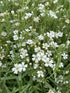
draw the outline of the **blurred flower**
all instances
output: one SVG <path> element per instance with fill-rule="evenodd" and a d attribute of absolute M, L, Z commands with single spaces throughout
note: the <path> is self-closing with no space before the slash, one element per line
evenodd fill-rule
<path fill-rule="evenodd" d="M 51 89 L 47 92 L 50 93 L 54 93 Z"/>
<path fill-rule="evenodd" d="M 33 21 L 34 19 L 34 22 L 39 22 L 40 18 L 38 17 L 34 17 Z"/>
<path fill-rule="evenodd" d="M 3 31 L 1 34 L 2 36 L 6 36 L 7 34 L 7 33 Z"/>
<path fill-rule="evenodd" d="M 14 35 L 13 38 L 14 40 L 18 40 L 18 36 L 16 35 Z"/>
<path fill-rule="evenodd" d="M 66 19 L 65 22 L 69 24 L 70 22 L 70 20 L 68 19 Z"/>

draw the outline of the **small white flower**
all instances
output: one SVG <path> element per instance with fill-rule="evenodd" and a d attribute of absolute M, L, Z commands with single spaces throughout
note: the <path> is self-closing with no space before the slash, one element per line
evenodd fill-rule
<path fill-rule="evenodd" d="M 38 17 L 34 17 L 33 21 L 34 19 L 34 22 L 39 22 L 40 18 Z"/>
<path fill-rule="evenodd" d="M 58 47 L 60 45 L 56 44 L 58 43 L 53 41 L 51 42 L 50 43 L 51 47 Z"/>
<path fill-rule="evenodd" d="M 26 43 L 29 44 L 33 44 L 33 41 L 30 39 L 28 39 Z"/>
<path fill-rule="evenodd" d="M 47 36 L 51 39 L 55 37 L 55 32 L 53 31 L 49 31 L 51 32 L 47 32 Z"/>
<path fill-rule="evenodd" d="M 62 55 L 64 59 L 67 59 L 68 57 L 68 55 L 64 53 Z"/>
<path fill-rule="evenodd" d="M 14 34 L 18 34 L 18 30 L 14 30 L 13 32 Z"/>
<path fill-rule="evenodd" d="M 6 36 L 7 34 L 7 33 L 3 31 L 1 34 L 2 36 Z"/>
<path fill-rule="evenodd" d="M 14 11 L 12 9 L 11 13 L 14 14 Z"/>
<path fill-rule="evenodd" d="M 28 56 L 27 50 L 23 48 L 21 48 L 20 51 L 20 56 L 22 59 L 26 57 L 27 56 Z"/>
<path fill-rule="evenodd" d="M 41 60 L 45 62 L 46 62 L 48 58 L 47 57 L 46 55 L 45 55 L 41 57 Z"/>
<path fill-rule="evenodd" d="M 60 68 L 64 66 L 62 62 L 61 62 L 59 66 Z"/>
<path fill-rule="evenodd" d="M 18 36 L 16 35 L 14 35 L 13 38 L 14 40 L 18 40 Z"/>
<path fill-rule="evenodd" d="M 63 35 L 63 33 L 61 32 L 59 32 L 57 33 L 59 37 L 62 37 Z"/>
<path fill-rule="evenodd" d="M 46 14 L 42 13 L 39 15 L 43 16 Z"/>
<path fill-rule="evenodd" d="M 44 5 L 42 4 L 38 4 L 39 8 L 37 9 L 42 10 L 44 9 Z"/>
<path fill-rule="evenodd" d="M 50 10 L 49 13 L 50 16 L 56 19 L 58 18 L 56 15 L 56 13 Z"/>
<path fill-rule="evenodd" d="M 19 26 L 19 24 L 21 23 L 17 22 L 16 21 L 15 26 Z"/>
<path fill-rule="evenodd" d="M 23 41 L 22 46 L 26 46 L 26 42 L 24 42 Z"/>
<path fill-rule="evenodd" d="M 41 51 L 37 53 L 38 60 L 39 58 L 41 61 L 44 55 L 44 51 Z"/>
<path fill-rule="evenodd" d="M 67 46 L 70 45 L 70 41 L 68 39 L 67 44 Z"/>
<path fill-rule="evenodd" d="M 48 93 L 55 93 L 50 89 Z"/>
<path fill-rule="evenodd" d="M 32 16 L 32 13 L 26 13 L 26 16 L 24 17 L 26 20 Z"/>
<path fill-rule="evenodd" d="M 43 48 L 47 50 L 49 46 L 47 43 L 43 43 Z"/>
<path fill-rule="evenodd" d="M 57 93 L 61 93 L 59 90 Z"/>
<path fill-rule="evenodd" d="M 53 2 L 54 4 L 58 2 L 58 0 L 54 0 Z"/>
<path fill-rule="evenodd" d="M 47 61 L 46 59 L 45 65 L 46 67 L 50 66 L 51 68 L 53 65 L 53 61 L 51 60 L 49 60 L 49 57 Z"/>
<path fill-rule="evenodd" d="M 33 58 L 31 59 L 36 62 L 34 63 L 38 63 L 40 61 L 40 57 L 36 55 L 32 55 Z"/>
<path fill-rule="evenodd" d="M 42 49 L 39 47 L 37 47 L 34 49 L 36 53 L 37 52 L 38 52 Z"/>
<path fill-rule="evenodd" d="M 66 19 L 65 21 L 68 25 L 70 22 L 70 20 L 68 19 Z"/>
<path fill-rule="evenodd" d="M 5 22 L 5 19 L 2 19 L 1 22 Z"/>
<path fill-rule="evenodd" d="M 23 62 L 22 63 L 22 70 L 25 71 L 26 71 L 27 66 L 28 65 Z"/>
<path fill-rule="evenodd" d="M 22 65 L 20 64 L 16 64 L 15 64 L 13 69 L 12 67 L 12 71 L 15 73 L 13 74 L 19 74 L 17 73 L 22 71 Z"/>
<path fill-rule="evenodd" d="M 0 60 L 0 68 L 2 66 L 2 62 Z"/>
<path fill-rule="evenodd" d="M 43 71 L 37 71 L 38 77 L 44 77 Z"/>
<path fill-rule="evenodd" d="M 34 68 L 35 70 L 38 66 L 38 64 L 34 64 Z"/>
<path fill-rule="evenodd" d="M 44 36 L 42 35 L 40 35 L 38 36 L 39 40 L 43 40 L 44 38 Z"/>
<path fill-rule="evenodd" d="M 26 32 L 30 32 L 30 30 L 29 29 L 25 29 Z"/>
<path fill-rule="evenodd" d="M 64 73 L 66 74 L 70 73 L 69 72 L 69 70 Z"/>
<path fill-rule="evenodd" d="M 52 56 L 52 51 L 47 50 L 46 54 L 48 57 Z"/>
<path fill-rule="evenodd" d="M 48 6 L 49 4 L 49 2 L 47 2 L 46 1 L 45 6 Z"/>

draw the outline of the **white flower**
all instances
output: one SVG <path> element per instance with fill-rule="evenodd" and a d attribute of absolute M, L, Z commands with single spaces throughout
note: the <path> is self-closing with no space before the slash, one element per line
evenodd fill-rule
<path fill-rule="evenodd" d="M 1 22 L 5 22 L 5 19 L 2 19 Z"/>
<path fill-rule="evenodd" d="M 25 29 L 26 32 L 30 32 L 30 30 L 29 29 Z"/>
<path fill-rule="evenodd" d="M 42 13 L 39 15 L 43 16 L 46 14 Z"/>
<path fill-rule="evenodd" d="M 22 65 L 20 64 L 16 64 L 15 64 L 13 69 L 12 67 L 12 71 L 15 73 L 13 74 L 19 74 L 17 73 L 22 71 Z"/>
<path fill-rule="evenodd" d="M 64 73 L 66 74 L 70 73 L 69 72 L 69 70 Z"/>
<path fill-rule="evenodd" d="M 3 53 L 1 54 L 0 55 L 0 59 L 2 60 L 5 56 Z"/>
<path fill-rule="evenodd" d="M 47 2 L 46 1 L 45 6 L 48 6 L 49 4 L 49 2 Z"/>
<path fill-rule="evenodd" d="M 38 4 L 39 8 L 37 9 L 42 10 L 44 9 L 44 5 L 42 4 Z"/>
<path fill-rule="evenodd" d="M 3 31 L 1 34 L 2 36 L 6 36 L 7 34 L 7 33 Z"/>
<path fill-rule="evenodd" d="M 64 53 L 62 55 L 64 59 L 67 59 L 68 57 L 68 55 Z"/>
<path fill-rule="evenodd" d="M 5 42 L 10 43 L 12 42 L 9 40 Z"/>
<path fill-rule="evenodd" d="M 12 9 L 11 13 L 14 14 L 14 11 Z"/>
<path fill-rule="evenodd" d="M 34 68 L 35 70 L 38 66 L 38 64 L 34 64 Z"/>
<path fill-rule="evenodd" d="M 56 64 L 52 64 L 51 68 L 54 70 L 55 70 Z"/>
<path fill-rule="evenodd" d="M 57 20 L 58 16 L 57 18 L 56 13 L 50 10 L 49 13 L 50 16 L 56 18 Z"/>
<path fill-rule="evenodd" d="M 2 62 L 0 60 L 0 68 L 2 66 Z"/>
<path fill-rule="evenodd" d="M 58 2 L 58 0 L 54 0 L 53 2 L 54 4 Z"/>
<path fill-rule="evenodd" d="M 70 20 L 68 19 L 66 19 L 65 22 L 69 24 L 70 22 Z"/>
<path fill-rule="evenodd" d="M 26 43 L 29 44 L 33 44 L 33 41 L 30 39 L 28 39 Z"/>
<path fill-rule="evenodd" d="M 30 13 L 26 13 L 26 16 L 31 17 L 33 15 Z"/>
<path fill-rule="evenodd" d="M 48 66 L 52 67 L 53 65 L 53 61 L 51 59 L 50 61 L 48 57 L 45 63 L 45 66 L 48 67 Z"/>
<path fill-rule="evenodd" d="M 37 71 L 38 77 L 44 77 L 43 71 Z"/>
<path fill-rule="evenodd" d="M 49 57 L 48 59 L 46 55 L 45 55 L 43 56 L 42 57 L 42 61 L 46 62 L 45 63 L 49 61 Z"/>
<path fill-rule="evenodd" d="M 22 48 L 21 50 L 20 48 L 20 56 L 22 59 L 26 57 L 27 55 L 28 57 L 28 54 L 26 49 Z"/>
<path fill-rule="evenodd" d="M 26 42 L 24 42 L 23 41 L 22 46 L 26 46 Z"/>
<path fill-rule="evenodd" d="M 61 62 L 59 66 L 60 68 L 64 66 L 62 62 Z"/>
<path fill-rule="evenodd" d="M 44 11 L 44 5 L 42 4 L 38 4 L 39 8 L 37 9 L 41 10 L 39 11 L 43 13 Z"/>
<path fill-rule="evenodd" d="M 61 93 L 59 90 L 57 93 Z"/>
<path fill-rule="evenodd" d="M 14 34 L 18 34 L 18 30 L 14 30 L 13 32 Z"/>
<path fill-rule="evenodd" d="M 32 26 L 29 26 L 30 29 L 32 29 Z"/>
<path fill-rule="evenodd" d="M 34 17 L 33 21 L 34 19 L 34 22 L 39 22 L 40 18 L 38 17 Z"/>
<path fill-rule="evenodd" d="M 67 44 L 67 46 L 70 45 L 70 41 L 68 39 Z"/>
<path fill-rule="evenodd" d="M 13 38 L 14 40 L 18 40 L 18 36 L 16 35 L 14 35 Z"/>
<path fill-rule="evenodd" d="M 21 23 L 17 22 L 16 21 L 15 26 L 19 26 L 19 24 Z"/>
<path fill-rule="evenodd" d="M 47 50 L 46 54 L 48 57 L 52 56 L 52 51 Z"/>
<path fill-rule="evenodd" d="M 63 36 L 63 32 L 59 32 L 57 33 L 59 37 L 62 37 Z"/>
<path fill-rule="evenodd" d="M 55 93 L 50 89 L 48 93 Z"/>
<path fill-rule="evenodd" d="M 26 13 L 26 16 L 24 17 L 26 20 L 32 16 L 32 13 Z"/>
<path fill-rule="evenodd" d="M 31 59 L 36 62 L 34 63 L 38 63 L 40 61 L 40 57 L 36 55 L 32 55 L 33 58 Z"/>
<path fill-rule="evenodd" d="M 47 50 L 49 46 L 47 43 L 43 43 L 43 48 Z"/>
<path fill-rule="evenodd" d="M 51 42 L 50 43 L 51 47 L 58 47 L 60 45 L 56 44 L 58 43 L 53 41 Z"/>
<path fill-rule="evenodd" d="M 22 70 L 25 71 L 27 67 L 27 63 L 26 65 L 23 61 L 22 64 Z"/>
<path fill-rule="evenodd" d="M 39 40 L 43 40 L 44 38 L 44 36 L 42 35 L 40 35 L 38 36 Z"/>
<path fill-rule="evenodd" d="M 47 36 L 51 39 L 55 37 L 55 32 L 53 31 L 49 31 L 51 32 L 47 32 Z"/>
<path fill-rule="evenodd" d="M 42 49 L 39 47 L 37 47 L 34 49 L 36 53 L 37 52 L 38 52 Z"/>
<path fill-rule="evenodd" d="M 38 60 L 39 58 L 41 61 L 44 55 L 44 51 L 41 51 L 37 53 Z"/>

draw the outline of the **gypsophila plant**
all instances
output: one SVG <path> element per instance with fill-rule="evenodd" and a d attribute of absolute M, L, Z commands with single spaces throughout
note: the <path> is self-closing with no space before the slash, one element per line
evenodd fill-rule
<path fill-rule="evenodd" d="M 68 0 L 0 0 L 0 93 L 70 93 L 70 1 Z"/>

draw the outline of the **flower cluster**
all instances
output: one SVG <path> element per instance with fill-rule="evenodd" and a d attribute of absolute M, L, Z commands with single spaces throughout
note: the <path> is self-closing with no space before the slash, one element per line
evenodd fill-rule
<path fill-rule="evenodd" d="M 7 93 L 10 90 L 15 93 L 21 92 L 26 93 L 40 93 L 38 92 L 44 93 L 69 93 L 70 90 L 67 91 L 68 88 L 69 90 L 70 76 L 70 25 L 69 6 L 70 2 L 65 0 L 61 1 L 61 0 L 17 0 L 4 0 L 2 1 L 0 0 L 0 81 L 0 87 L 1 85 L 1 84 L 9 88 L 4 89 L 2 90 L 6 90 Z M 11 82 L 11 81 L 13 82 L 13 87 Z M 4 93 L 6 91 L 2 92 Z M 16 76 L 16 81 L 15 79 Z M 28 84 L 27 86 L 25 85 Z M 20 86 L 21 84 L 21 88 Z M 18 87 L 19 85 L 19 89 Z M 42 87 L 42 91 L 41 89 Z"/>

